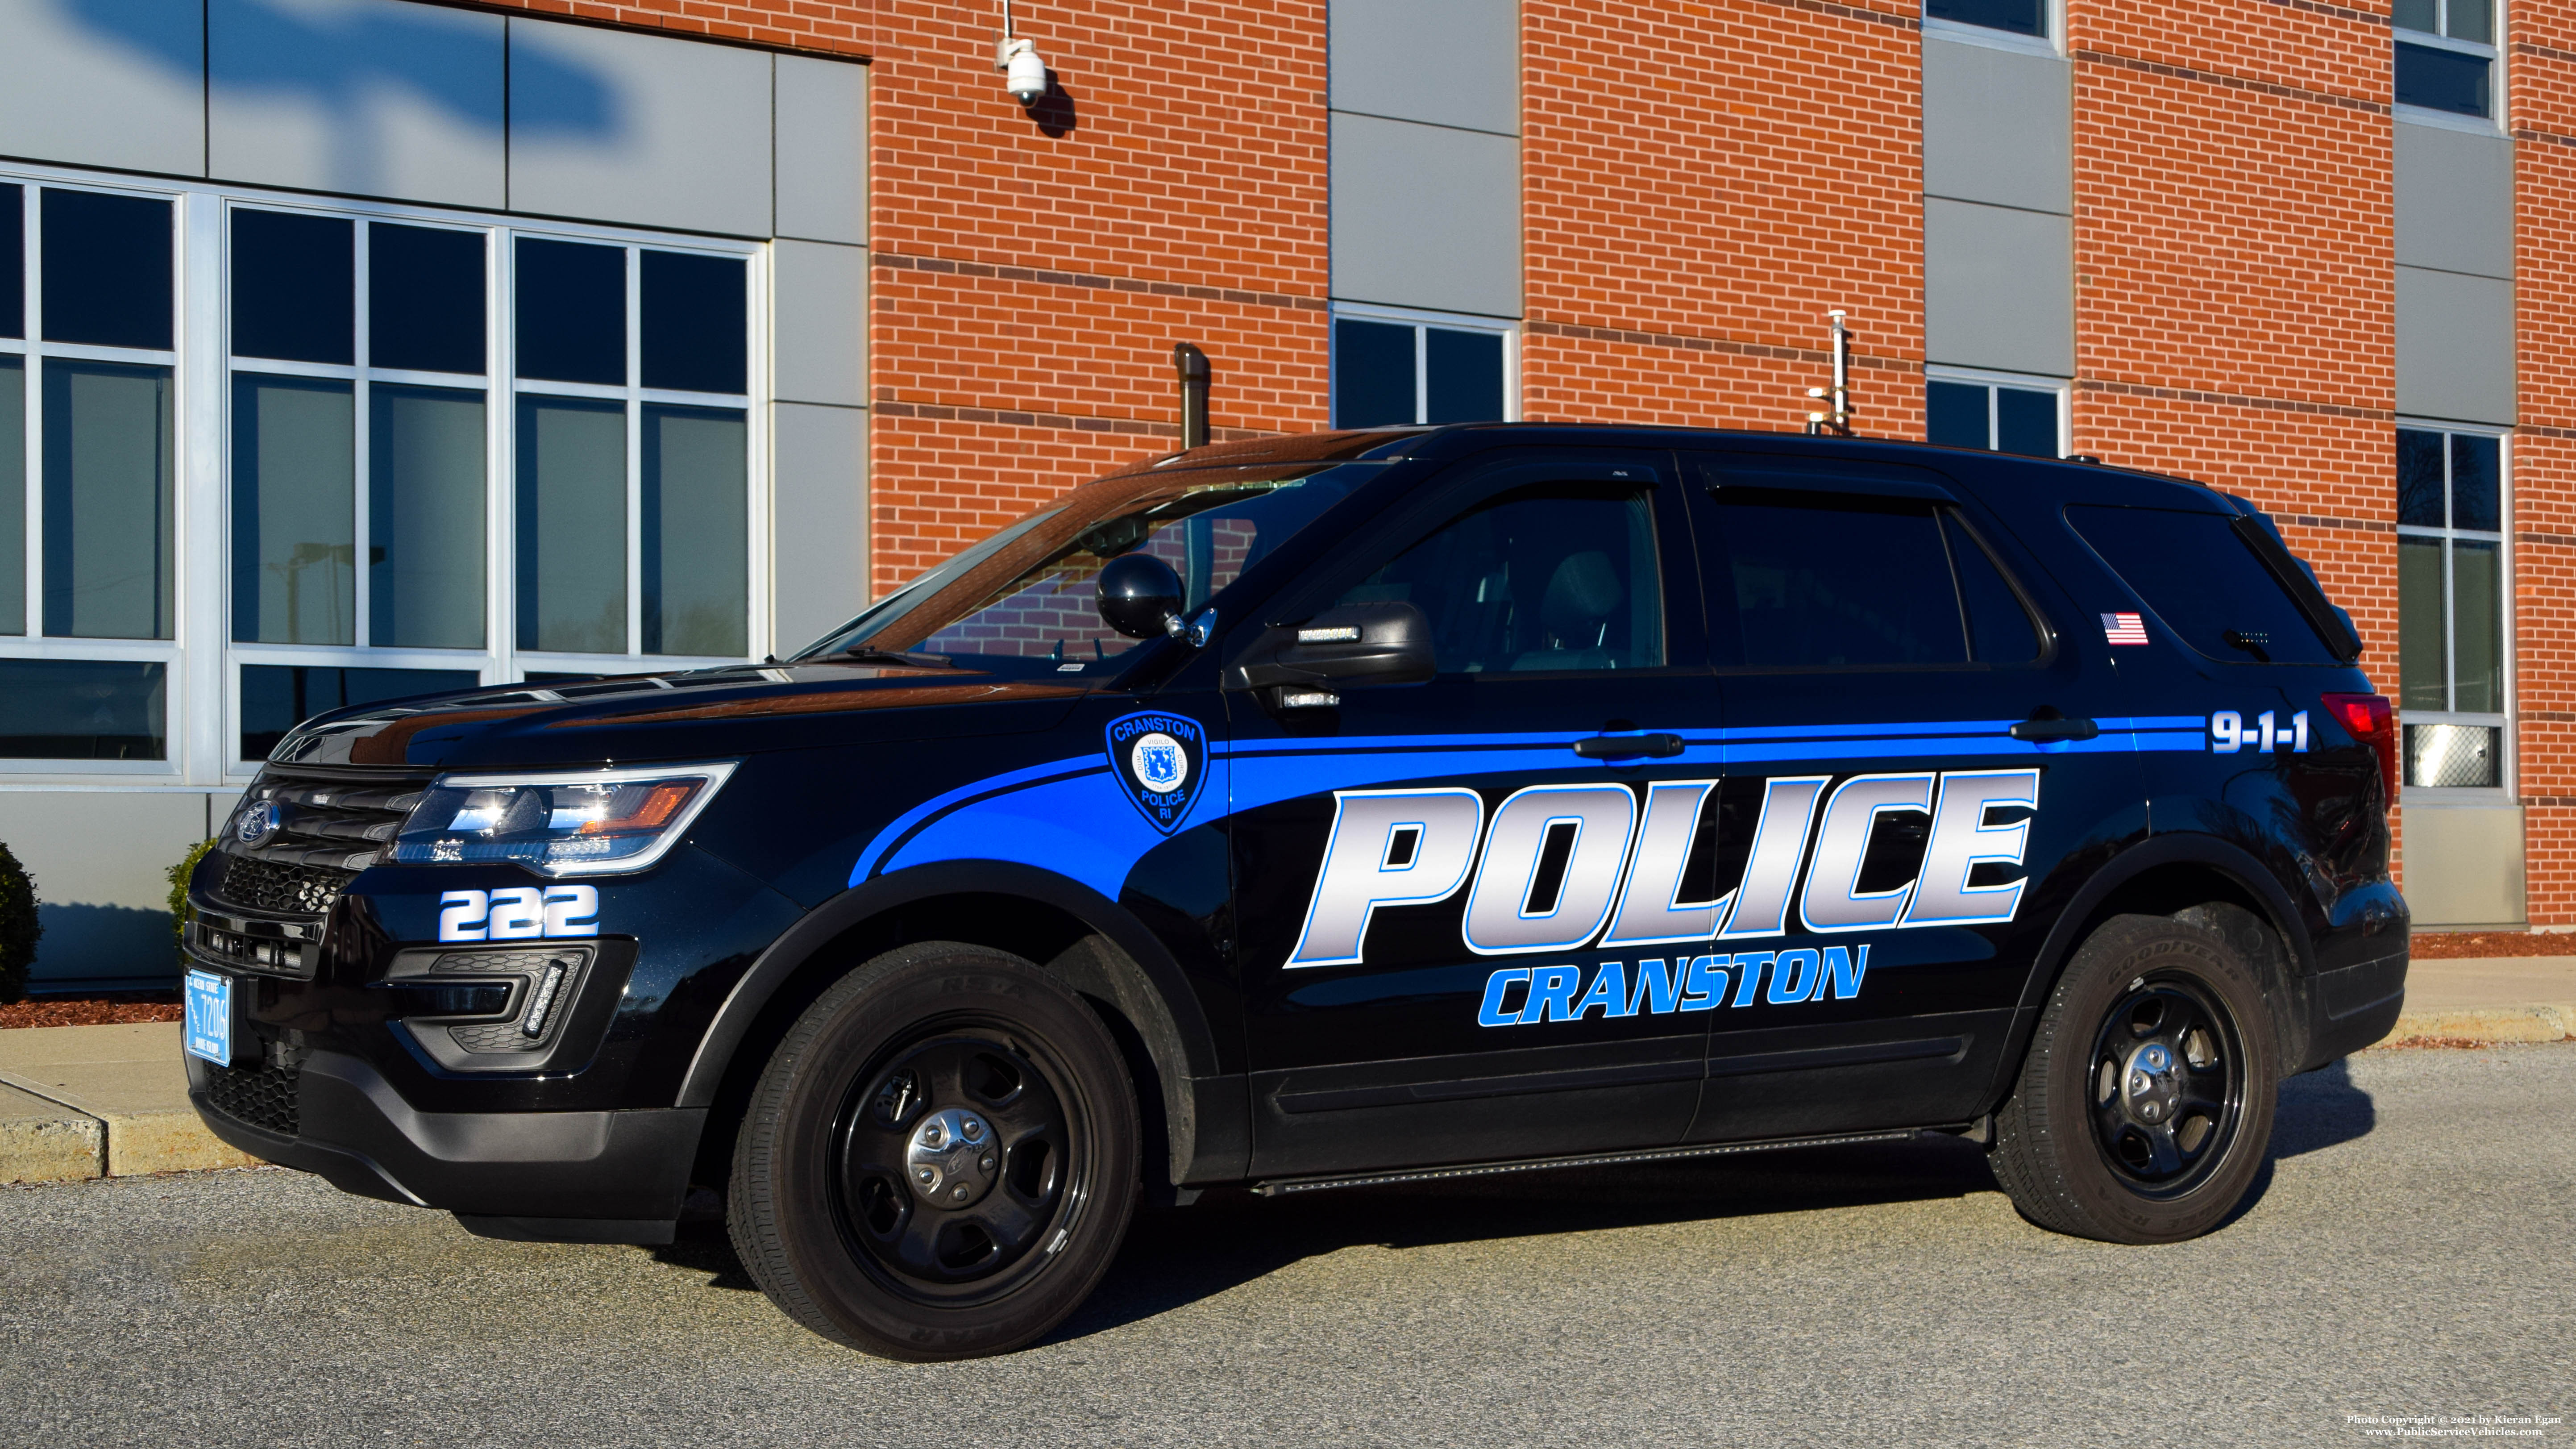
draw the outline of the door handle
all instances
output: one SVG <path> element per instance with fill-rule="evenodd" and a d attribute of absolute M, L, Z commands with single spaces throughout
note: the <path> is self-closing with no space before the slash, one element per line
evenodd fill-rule
<path fill-rule="evenodd" d="M 1586 737 L 1573 742 L 1573 750 L 1578 756 L 1589 759 L 1611 760 L 1641 757 L 1664 758 L 1680 755 L 1686 746 L 1677 734 L 1659 732 L 1631 735 Z"/>
<path fill-rule="evenodd" d="M 2037 717 L 2010 725 L 2008 732 L 2012 738 L 2029 742 L 2051 742 L 2091 740 L 2100 734 L 2098 725 L 2091 719 L 2062 717 L 2054 708 L 2045 708 Z"/>

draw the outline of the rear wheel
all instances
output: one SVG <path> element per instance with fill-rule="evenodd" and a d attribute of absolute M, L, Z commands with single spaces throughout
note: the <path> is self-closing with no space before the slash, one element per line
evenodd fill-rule
<path fill-rule="evenodd" d="M 1092 1292 L 1119 1248 L 1137 1195 L 1138 1117 L 1128 1076 L 1113 1039 L 1081 997 L 1028 961 L 995 950 L 953 943 L 920 943 L 875 958 L 830 988 L 795 1023 L 768 1064 L 736 1141 L 728 1225 L 745 1267 L 780 1309 L 823 1336 L 883 1356 L 918 1361 L 972 1357 L 1019 1348 L 1055 1327 Z"/>
<path fill-rule="evenodd" d="M 2243 1198 L 2266 1157 L 2276 1095 L 2275 1028 L 2255 972 L 2214 931 L 2161 917 L 2121 916 L 2106 922 L 2078 948 L 2041 1018 L 2014 1093 L 1997 1116 L 1993 1165 L 1998 1180 L 2026 1218 L 2061 1232 L 2116 1242 L 2157 1243 L 2196 1237 L 2221 1223 Z"/>

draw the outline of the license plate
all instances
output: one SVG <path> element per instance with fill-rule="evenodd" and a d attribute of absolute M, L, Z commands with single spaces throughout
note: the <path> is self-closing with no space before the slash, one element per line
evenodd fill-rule
<path fill-rule="evenodd" d="M 220 1065 L 230 1066 L 233 1050 L 232 978 L 201 970 L 187 971 L 184 984 L 184 1044 L 186 1052 Z"/>

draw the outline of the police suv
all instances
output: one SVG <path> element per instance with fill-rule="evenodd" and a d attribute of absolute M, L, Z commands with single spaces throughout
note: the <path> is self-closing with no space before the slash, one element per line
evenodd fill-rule
<path fill-rule="evenodd" d="M 1281 1192 L 1949 1132 L 1981 1143 L 2022 1214 L 2049 1229 L 2130 1244 L 2188 1239 L 2227 1220 L 2265 1160 L 2278 1082 L 2374 1041 L 2400 1011 L 2409 916 L 2387 870 L 2396 737 L 2350 622 L 2251 504 L 2196 484 L 2117 469 L 1898 444 L 1651 428 L 1489 425 L 1338 433 L 1199 448 L 1116 472 L 990 536 L 789 661 L 427 698 L 324 715 L 284 738 L 191 886 L 187 1035 L 192 1098 L 215 1133 L 248 1152 L 511 1239 L 655 1244 L 720 1211 L 746 1268 L 784 1312 L 838 1342 L 902 1359 L 960 1358 L 1023 1346 L 1063 1320 L 1101 1280 L 1139 1203 L 1184 1204 L 1217 1184 Z"/>

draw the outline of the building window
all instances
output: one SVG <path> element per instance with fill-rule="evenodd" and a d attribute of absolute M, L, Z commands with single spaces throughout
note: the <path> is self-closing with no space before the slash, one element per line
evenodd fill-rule
<path fill-rule="evenodd" d="M 1498 324 L 1413 313 L 1344 310 L 1335 317 L 1332 356 L 1332 415 L 1335 428 L 1512 420 L 1516 417 L 1512 329 Z"/>
<path fill-rule="evenodd" d="M 1976 448 L 2036 457 L 2057 458 L 2063 454 L 2063 385 L 2041 379 L 2021 379 L 1971 373 L 1933 371 L 1926 376 L 1927 440 L 1936 445 Z"/>
<path fill-rule="evenodd" d="M 2504 613 L 2508 567 L 2503 439 L 2494 435 L 2405 427 L 2397 430 L 2401 720 L 2404 726 L 2404 784 L 2411 788 L 2496 790 L 2505 786 L 2509 658 Z"/>
<path fill-rule="evenodd" d="M 2493 0 L 2395 0 L 2391 19 L 2396 31 L 2394 70 L 2395 100 L 2399 106 L 2451 115 L 2492 118 L 2494 111 L 2494 75 L 2498 54 Z"/>
<path fill-rule="evenodd" d="M 0 745 L 0 758 L 147 762 L 167 759 L 167 690 L 176 630 L 175 206 L 171 198 L 80 185 L 0 183 L 0 467 Z"/>
<path fill-rule="evenodd" d="M 256 197 L 180 183 L 150 188 L 39 167 L 0 178 L 0 759 L 64 773 L 170 773 L 177 741 L 240 772 L 311 712 L 457 687 L 744 659 L 762 645 L 753 617 L 757 246 L 566 226 L 523 227 L 417 208 Z M 183 669 L 180 640 L 221 662 Z M 182 275 L 215 283 L 180 308 Z"/>
<path fill-rule="evenodd" d="M 2048 0 L 1924 0 L 1923 14 L 1927 19 L 2027 36 L 2045 38 L 2048 34 Z"/>
<path fill-rule="evenodd" d="M 239 670 L 239 758 L 255 761 L 304 713 L 474 683 L 507 650 L 509 678 L 557 655 L 742 658 L 749 644 L 748 291 L 747 259 L 599 239 L 234 205 L 230 209 L 233 624 Z M 492 555 L 494 519 L 506 519 L 506 557 Z M 505 640 L 487 616 L 496 603 L 510 617 Z M 506 485 L 496 499 L 488 472 L 497 455 Z M 312 657 L 312 646 L 348 649 L 346 657 Z M 303 646 L 290 658 L 250 646 Z"/>

